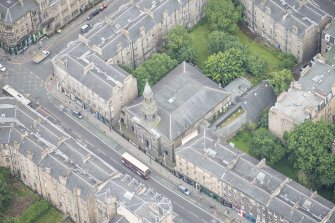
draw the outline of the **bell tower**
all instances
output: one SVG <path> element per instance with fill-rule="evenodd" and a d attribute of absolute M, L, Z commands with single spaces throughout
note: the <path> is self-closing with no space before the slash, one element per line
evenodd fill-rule
<path fill-rule="evenodd" d="M 156 103 L 154 99 L 152 90 L 147 81 L 143 92 L 144 101 L 143 102 L 143 106 L 144 120 L 149 123 L 151 123 L 155 121 L 157 117 L 157 111 L 158 109 Z"/>

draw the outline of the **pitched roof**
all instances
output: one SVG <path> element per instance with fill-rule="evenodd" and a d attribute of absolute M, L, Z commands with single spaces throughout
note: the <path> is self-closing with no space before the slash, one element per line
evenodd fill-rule
<path fill-rule="evenodd" d="M 172 141 L 182 134 L 186 129 L 192 126 L 201 119 L 218 104 L 228 98 L 231 95 L 225 91 L 199 71 L 197 68 L 185 62 L 180 64 L 155 85 L 152 88 L 154 94 L 154 98 L 158 107 L 158 115 L 160 119 L 157 125 L 152 129 Z M 143 96 L 133 102 L 126 110 L 127 111 L 140 120 L 143 120 L 144 116 L 142 112 L 142 106 Z"/>
<path fill-rule="evenodd" d="M 295 222 L 314 223 L 319 222 L 324 218 L 335 208 L 334 204 L 294 181 L 289 179 L 277 171 L 265 165 L 261 165 L 259 161 L 248 155 L 232 147 L 228 144 L 219 142 L 208 132 L 205 130 L 199 134 L 199 135 L 176 150 L 176 155 L 182 158 L 215 176 L 225 183 L 236 189 L 263 205 L 267 207 L 274 212 L 279 214 L 287 219 L 291 222 Z"/>

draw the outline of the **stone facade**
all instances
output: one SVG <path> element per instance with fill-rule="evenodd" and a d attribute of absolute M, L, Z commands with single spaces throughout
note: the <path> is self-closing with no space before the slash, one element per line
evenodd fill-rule
<path fill-rule="evenodd" d="M 269 124 L 269 130 L 278 137 L 282 138 L 285 131 L 291 131 L 298 125 L 308 118 L 314 121 L 323 120 L 330 122 L 335 122 L 335 101 L 334 97 L 335 93 L 335 69 L 332 65 L 325 64 L 323 59 L 319 55 L 315 58 L 316 62 L 312 62 L 311 66 L 307 66 L 301 73 L 302 77 L 297 81 L 291 83 L 290 89 L 286 92 L 281 93 L 278 97 L 276 103 L 269 111 L 269 116 L 268 120 Z"/>
<path fill-rule="evenodd" d="M 8 167 L 25 184 L 44 198 L 51 202 L 54 207 L 66 214 L 75 222 L 82 223 L 108 222 L 113 219 L 119 219 L 122 223 L 131 216 L 137 221 L 129 221 L 136 223 L 147 222 L 172 223 L 172 205 L 169 199 L 158 193 L 131 176 L 120 173 L 66 133 L 40 115 L 34 110 L 19 103 L 12 98 L 4 97 L 0 99 L 0 113 L 5 115 L 0 116 L 0 166 Z M 137 208 L 132 207 L 134 203 L 138 204 Z"/>
<path fill-rule="evenodd" d="M 4 49 L 6 53 L 15 54 L 23 53 L 27 49 L 29 45 L 34 44 L 42 37 L 52 34 L 62 27 L 66 25 L 87 9 L 92 6 L 95 1 L 85 0 L 54 0 L 56 1 L 48 0 L 12 0 L 10 1 L 3 1 L 0 6 L 0 12 L 1 16 L 0 21 L 0 47 Z"/>
<path fill-rule="evenodd" d="M 285 52 L 293 55 L 300 61 L 305 61 L 311 59 L 316 53 L 320 52 L 320 45 L 321 33 L 324 28 L 330 21 L 330 16 L 311 1 L 307 0 L 295 0 L 291 1 L 279 0 L 241 0 L 241 3 L 245 6 L 244 18 L 250 29 L 262 37 L 277 48 Z"/>
<path fill-rule="evenodd" d="M 88 34 L 79 36 L 79 40 L 86 44 L 91 50 L 96 52 L 105 60 L 111 64 L 126 64 L 132 67 L 136 67 L 158 50 L 161 44 L 163 44 L 168 31 L 177 25 L 182 25 L 189 28 L 196 24 L 203 16 L 203 10 L 208 0 L 182 0 L 160 1 L 142 0 L 140 1 L 127 1 L 114 13 L 104 18 L 97 28 L 94 27 Z"/>
<path fill-rule="evenodd" d="M 53 62 L 54 66 L 54 73 L 57 79 L 58 89 L 75 101 L 84 109 L 90 109 L 92 113 L 95 113 L 97 117 L 107 124 L 112 124 L 118 116 L 122 108 L 134 100 L 137 96 L 137 81 L 134 77 L 116 65 L 111 65 L 102 60 L 95 54 L 91 54 L 89 49 L 85 48 L 84 44 L 79 42 L 61 52 Z"/>
<path fill-rule="evenodd" d="M 335 205 L 317 194 L 317 192 L 306 188 L 267 166 L 265 160 L 259 161 L 225 143 L 221 143 L 217 138 L 203 130 L 198 136 L 176 150 L 176 165 L 175 170 L 178 176 L 195 187 L 202 192 L 209 195 L 251 222 L 274 223 L 294 223 L 298 222 L 311 223 L 331 223 L 335 218 Z"/>

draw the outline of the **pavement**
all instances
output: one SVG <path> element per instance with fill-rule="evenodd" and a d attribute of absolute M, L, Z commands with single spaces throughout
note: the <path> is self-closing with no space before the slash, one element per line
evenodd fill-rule
<path fill-rule="evenodd" d="M 197 205 L 206 209 L 212 213 L 217 218 L 226 223 L 231 222 L 246 222 L 246 220 L 239 216 L 231 209 L 222 205 L 222 204 L 211 198 L 205 194 L 198 191 L 193 187 L 185 183 L 180 179 L 173 175 L 173 173 L 163 167 L 158 163 L 150 159 L 151 158 L 137 148 L 138 147 L 125 139 L 113 130 L 103 123 L 98 120 L 94 115 L 82 108 L 77 104 L 58 90 L 56 86 L 57 86 L 57 77 L 50 76 L 45 83 L 46 85 L 47 92 L 52 95 L 64 104 L 64 106 L 72 110 L 74 109 L 79 110 L 82 114 L 85 120 L 87 120 L 88 124 L 87 128 L 91 129 L 95 128 L 102 132 L 101 140 L 106 141 L 110 137 L 120 145 L 123 149 L 136 157 L 144 163 L 148 164 L 150 168 L 161 175 L 165 181 L 164 185 L 169 185 L 170 187 L 175 189 L 177 185 L 182 184 L 188 188 L 191 192 L 191 197 L 195 199 Z M 121 150 L 119 152 L 120 154 L 125 151 Z"/>
<path fill-rule="evenodd" d="M 16 55 L 5 54 L 5 52 L 1 47 L 0 50 L 0 59 L 2 59 L 6 61 L 11 64 L 20 64 L 25 63 L 31 61 L 33 57 L 41 51 L 43 50 L 47 50 L 58 43 L 63 41 L 63 39 L 65 39 L 67 35 L 71 34 L 74 29 L 78 29 L 79 31 L 79 28 L 85 20 L 88 14 L 95 10 L 98 7 L 96 6 L 81 14 L 61 29 L 61 33 L 55 33 L 50 36 L 46 37 L 40 41 L 38 41 L 34 44 L 30 45 L 26 51 L 20 54 Z M 100 3 L 101 4 L 105 3 L 109 4 L 113 1 L 112 0 L 108 0 Z"/>

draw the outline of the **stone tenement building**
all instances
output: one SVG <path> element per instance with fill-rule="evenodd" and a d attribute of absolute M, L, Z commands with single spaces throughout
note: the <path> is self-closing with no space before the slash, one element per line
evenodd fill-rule
<path fill-rule="evenodd" d="M 274 135 L 281 138 L 285 131 L 290 131 L 305 120 L 310 119 L 314 121 L 322 120 L 326 120 L 330 122 L 335 122 L 335 102 L 334 98 L 335 92 L 335 69 L 334 65 L 325 64 L 321 57 L 318 55 L 315 62 L 312 62 L 311 66 L 307 66 L 301 73 L 301 78 L 297 81 L 293 82 L 287 92 L 283 92 L 278 96 L 277 101 L 274 106 L 270 108 L 268 117 L 269 129 Z"/>
<path fill-rule="evenodd" d="M 320 51 L 320 42 L 322 30 L 330 21 L 330 16 L 311 1 L 307 0 L 241 0 L 241 3 L 245 6 L 244 18 L 251 30 L 261 36 L 277 48 L 285 52 L 293 55 L 300 61 L 305 61 L 310 59 Z"/>
<path fill-rule="evenodd" d="M 331 49 L 334 50 L 335 46 L 335 24 L 334 20 L 331 24 L 330 22 L 323 31 L 322 33 L 321 44 L 321 54 L 324 56 L 327 52 L 331 50 Z"/>
<path fill-rule="evenodd" d="M 95 150 L 90 145 L 86 146 L 69 136 L 66 132 L 50 122 L 36 111 L 21 104 L 12 98 L 3 96 L 0 100 L 0 166 L 7 167 L 29 187 L 43 197 L 48 200 L 58 209 L 69 216 L 75 222 L 81 223 L 114 222 L 151 223 L 172 223 L 172 205 L 170 200 L 156 192 L 131 176 L 122 174 L 91 152 Z"/>
<path fill-rule="evenodd" d="M 208 0 L 139 0 L 135 1 L 125 1 L 117 10 L 113 9 L 113 13 L 105 13 L 106 16 L 101 23 L 95 25 L 91 31 L 84 35 L 79 35 L 79 40 L 86 44 L 91 50 L 97 52 L 101 58 L 111 64 L 127 64 L 135 68 L 140 64 L 154 52 L 158 49 L 170 29 L 178 25 L 182 25 L 186 27 L 191 27 L 197 23 L 203 16 L 203 9 Z"/>
<path fill-rule="evenodd" d="M 184 61 L 151 88 L 146 84 L 143 95 L 137 99 L 127 107 L 122 110 L 121 117 L 121 123 L 125 125 L 129 134 L 130 139 L 149 155 L 169 166 L 174 166 L 174 150 L 178 147 L 197 135 L 200 124 L 202 123 L 206 124 L 216 116 L 226 110 L 231 103 L 231 99 L 230 94 L 225 91 L 203 74 L 196 68 Z"/>
<path fill-rule="evenodd" d="M 82 43 L 72 43 L 72 45 L 61 52 L 53 61 L 54 69 L 54 73 L 57 79 L 57 85 L 58 89 L 75 101 L 84 109 L 89 109 L 95 116 L 106 124 L 111 125 L 116 120 L 122 108 L 134 100 L 137 96 L 137 82 L 134 77 L 116 65 L 108 64 L 99 57 Z"/>
<path fill-rule="evenodd" d="M 61 27 L 67 24 L 87 8 L 90 6 L 89 2 L 93 3 L 95 1 L 85 0 L 0 0 L 0 47 L 6 52 L 10 54 L 16 54 L 24 51 L 31 44 L 37 41 L 46 34 L 51 34 Z"/>
<path fill-rule="evenodd" d="M 175 170 L 184 180 L 193 185 L 200 190 L 212 196 L 224 205 L 230 207 L 237 213 L 251 222 L 274 223 L 331 223 L 335 222 L 335 208 L 334 204 L 318 195 L 316 191 L 312 191 L 265 165 L 265 160 L 260 161 L 234 148 L 230 145 L 220 142 L 206 131 L 202 131 L 198 136 L 176 150 L 176 165 Z"/>

